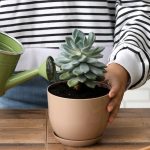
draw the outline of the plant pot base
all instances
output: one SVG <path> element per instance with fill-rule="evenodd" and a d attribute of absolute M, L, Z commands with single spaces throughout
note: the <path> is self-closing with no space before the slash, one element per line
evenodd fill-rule
<path fill-rule="evenodd" d="M 80 141 L 65 139 L 58 136 L 53 132 L 54 137 L 61 143 L 64 145 L 78 147 L 89 146 L 97 143 L 101 140 L 102 136 L 99 137 L 94 139 L 84 140 L 82 141 L 78 140 Z"/>

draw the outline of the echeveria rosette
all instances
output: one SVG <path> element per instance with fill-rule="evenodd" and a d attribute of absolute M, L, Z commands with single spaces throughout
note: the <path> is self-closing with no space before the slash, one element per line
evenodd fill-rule
<path fill-rule="evenodd" d="M 93 47 L 93 43 L 94 43 L 96 38 L 94 33 L 92 32 L 87 35 L 87 36 L 81 31 L 77 29 L 75 29 L 72 34 L 72 37 L 66 37 L 66 41 L 65 43 L 61 45 L 60 50 L 61 51 L 60 55 L 55 61 L 56 65 L 60 67 L 60 77 L 59 75 L 60 80 L 67 80 L 67 83 L 69 87 L 75 87 L 79 85 L 79 83 L 82 83 L 91 88 L 94 88 L 97 84 L 96 80 L 97 81 L 98 81 L 104 78 L 105 67 L 107 66 L 98 60 L 104 56 L 100 53 L 102 52 L 104 48 L 102 47 Z"/>

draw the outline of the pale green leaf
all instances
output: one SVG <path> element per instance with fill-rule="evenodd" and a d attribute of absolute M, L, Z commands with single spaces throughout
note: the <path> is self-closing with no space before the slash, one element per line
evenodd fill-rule
<path fill-rule="evenodd" d="M 81 63 L 80 65 L 80 69 L 83 73 L 87 73 L 90 69 L 88 65 L 85 63 Z"/>
<path fill-rule="evenodd" d="M 84 55 L 80 55 L 82 56 L 75 55 L 77 56 L 72 56 L 71 60 L 72 59 L 73 60 L 77 60 L 78 62 L 82 62 L 86 61 L 87 57 Z"/>
<path fill-rule="evenodd" d="M 77 36 L 79 31 L 78 29 L 74 29 L 74 31 L 72 32 L 72 36 L 75 40 Z"/>
<path fill-rule="evenodd" d="M 88 41 L 86 37 L 86 35 L 83 40 L 83 44 L 85 48 L 86 47 L 88 46 Z"/>
<path fill-rule="evenodd" d="M 77 76 L 83 74 L 82 69 L 81 71 L 79 66 L 77 67 L 75 67 L 72 72 L 73 74 Z"/>
<path fill-rule="evenodd" d="M 59 56 L 61 57 L 56 58 L 55 61 L 56 65 L 58 62 L 58 64 L 65 63 L 69 63 L 70 61 L 71 60 L 65 57 Z"/>
<path fill-rule="evenodd" d="M 101 53 L 104 49 L 104 47 L 96 47 L 92 49 L 91 52 L 92 53 Z"/>
<path fill-rule="evenodd" d="M 100 54 L 92 54 L 91 57 L 96 58 L 103 58 L 103 55 L 99 53 Z"/>
<path fill-rule="evenodd" d="M 72 64 L 75 66 L 77 66 L 80 62 L 79 61 L 75 59 L 76 60 L 72 60 Z"/>
<path fill-rule="evenodd" d="M 95 75 L 100 76 L 104 76 L 104 74 L 103 69 L 98 68 L 93 66 L 90 66 L 91 73 L 92 71 Z"/>
<path fill-rule="evenodd" d="M 86 81 L 86 77 L 82 75 L 78 76 L 79 81 L 82 83 L 84 83 Z"/>
<path fill-rule="evenodd" d="M 75 86 L 80 82 L 78 78 L 71 78 L 73 79 L 69 79 L 67 82 L 67 85 L 70 87 L 74 87 Z"/>
<path fill-rule="evenodd" d="M 79 36 L 81 40 L 82 39 L 86 36 L 85 35 L 81 30 L 78 30 L 77 35 L 78 38 Z"/>
<path fill-rule="evenodd" d="M 83 75 L 87 76 L 85 77 L 91 80 L 95 80 L 97 77 L 94 73 L 90 72 L 87 73 Z"/>
<path fill-rule="evenodd" d="M 66 70 L 70 70 L 74 68 L 72 67 L 74 67 L 72 63 L 70 62 L 71 63 L 63 64 L 61 67 L 61 69 Z"/>
<path fill-rule="evenodd" d="M 79 60 L 81 57 L 82 56 L 76 55 L 75 55 L 70 58 L 73 60 Z"/>
<path fill-rule="evenodd" d="M 86 61 L 87 57 L 84 55 L 83 55 L 77 60 L 80 62 L 82 62 Z"/>
<path fill-rule="evenodd" d="M 60 81 L 61 80 L 65 80 L 70 79 L 73 75 L 73 74 L 69 72 L 65 72 L 59 76 Z"/>
<path fill-rule="evenodd" d="M 102 49 L 98 48 L 93 48 L 93 47 L 87 50 L 82 49 L 84 50 L 80 50 L 88 56 L 91 57 L 99 58 L 102 58 L 103 56 L 101 53 Z"/>
<path fill-rule="evenodd" d="M 81 31 L 77 29 L 74 30 L 72 36 L 73 34 L 73 38 L 76 44 L 80 41 L 82 41 L 82 40 L 85 36 L 85 34 Z"/>
<path fill-rule="evenodd" d="M 70 54 L 75 54 L 74 49 L 70 48 L 67 44 L 63 44 L 60 46 L 60 50 L 63 51 L 64 51 Z"/>
<path fill-rule="evenodd" d="M 83 42 L 84 41 L 80 40 L 76 43 L 76 45 L 80 50 L 84 47 Z"/>
<path fill-rule="evenodd" d="M 104 63 L 100 62 L 94 62 L 96 63 L 91 63 L 91 65 L 92 65 L 99 68 L 105 68 L 106 66 Z"/>
<path fill-rule="evenodd" d="M 72 38 L 70 37 L 66 37 L 66 42 L 68 46 L 75 50 L 79 50 L 78 49 L 75 44 Z"/>
<path fill-rule="evenodd" d="M 86 83 L 84 84 L 90 88 L 96 88 L 94 87 L 98 84 L 96 82 L 88 80 L 89 81 L 84 82 Z"/>
<path fill-rule="evenodd" d="M 96 38 L 94 33 L 92 32 L 90 32 L 88 36 L 88 43 L 89 45 L 93 45 L 94 42 Z"/>
<path fill-rule="evenodd" d="M 94 58 L 89 58 L 91 57 L 87 58 L 87 63 L 93 63 L 98 62 L 98 59 Z"/>
<path fill-rule="evenodd" d="M 61 52 L 61 56 L 68 58 L 68 59 L 74 55 L 70 55 L 70 54 L 63 51 Z"/>
<path fill-rule="evenodd" d="M 81 49 L 81 52 L 86 55 L 89 55 L 91 47 L 91 45 L 88 45 L 88 46 Z"/>

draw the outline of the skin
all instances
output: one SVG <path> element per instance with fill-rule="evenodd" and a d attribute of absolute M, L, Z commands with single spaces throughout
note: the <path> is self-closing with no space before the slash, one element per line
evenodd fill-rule
<path fill-rule="evenodd" d="M 108 112 L 110 112 L 109 121 L 108 119 L 109 123 L 112 123 L 115 118 L 117 115 L 124 93 L 126 90 L 129 79 L 129 75 L 125 68 L 124 68 L 120 65 L 116 63 L 112 63 L 107 66 L 106 71 L 107 71 L 105 75 L 105 78 L 108 84 L 110 84 L 111 88 L 109 94 L 110 101 L 107 107 Z"/>

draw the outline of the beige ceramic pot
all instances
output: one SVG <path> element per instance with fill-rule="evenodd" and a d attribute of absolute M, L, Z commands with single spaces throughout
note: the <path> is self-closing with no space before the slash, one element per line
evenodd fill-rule
<path fill-rule="evenodd" d="M 53 130 L 55 135 L 60 142 L 67 145 L 76 146 L 83 146 L 90 145 L 96 142 L 99 140 L 103 133 L 107 125 L 109 113 L 107 112 L 106 108 L 109 101 L 108 95 L 103 95 L 105 96 L 95 98 L 87 99 L 73 99 L 60 97 L 56 95 L 51 94 L 51 89 L 55 87 L 55 84 L 58 85 L 58 83 L 54 83 L 48 87 L 48 106 L 50 121 Z M 102 84 L 104 85 L 106 89 L 106 85 Z"/>

